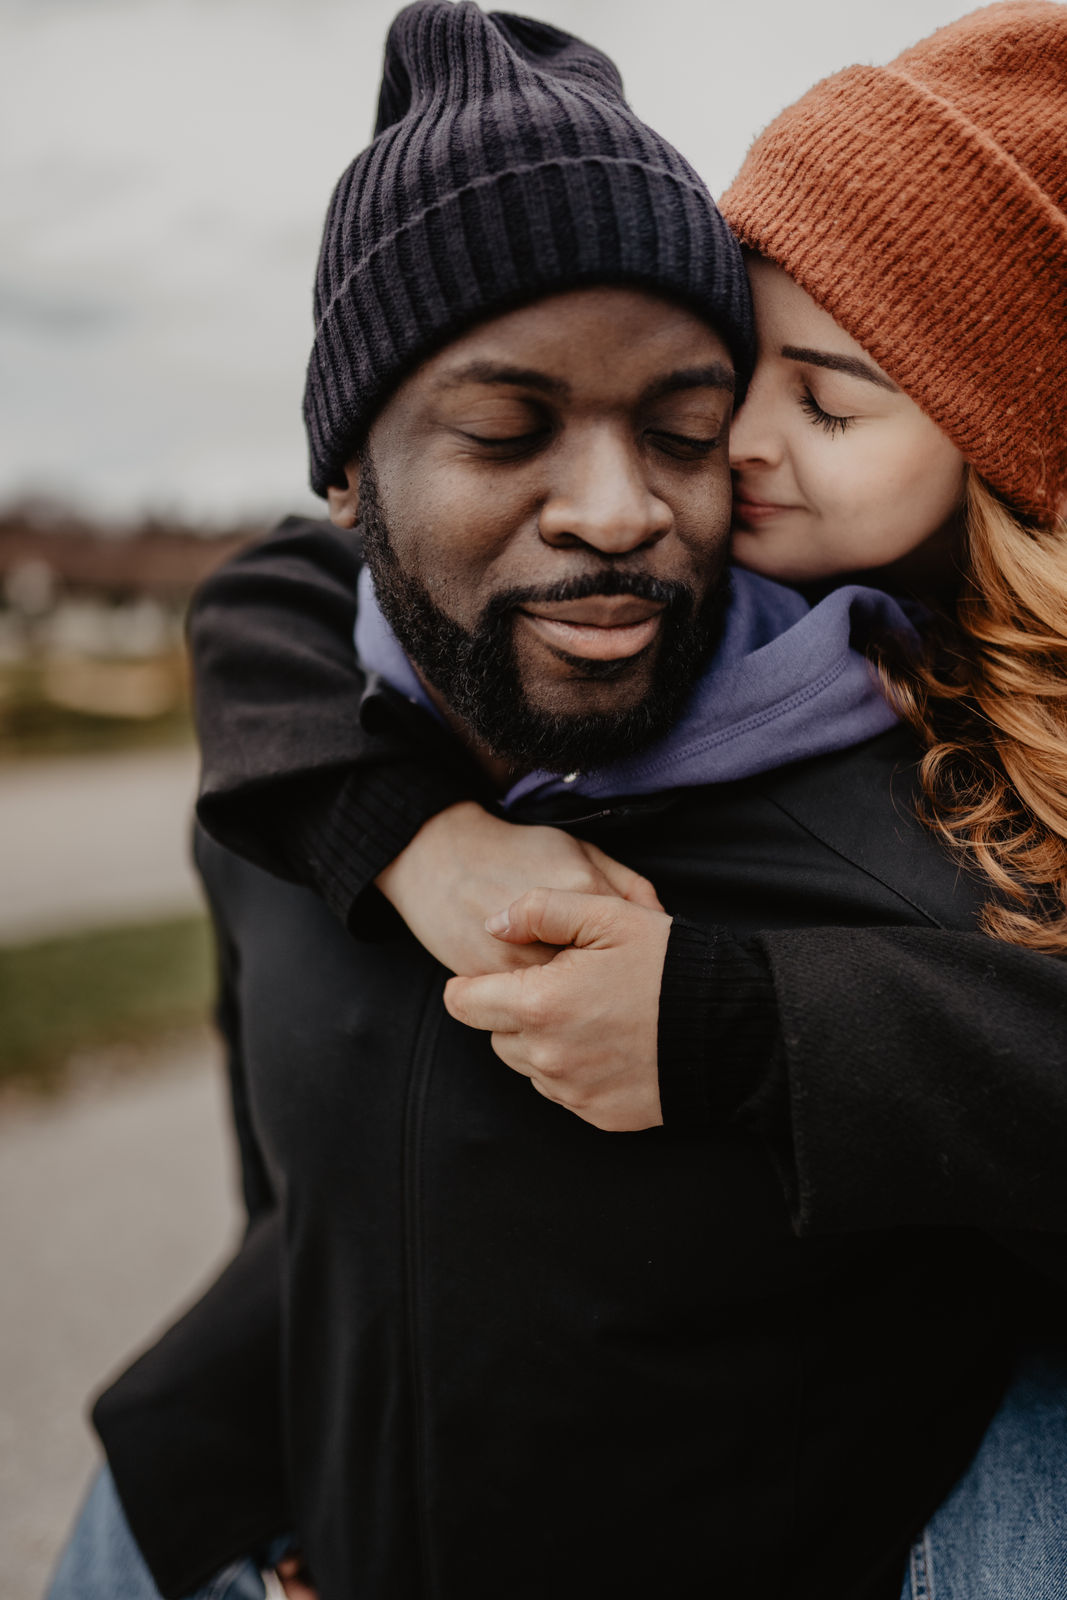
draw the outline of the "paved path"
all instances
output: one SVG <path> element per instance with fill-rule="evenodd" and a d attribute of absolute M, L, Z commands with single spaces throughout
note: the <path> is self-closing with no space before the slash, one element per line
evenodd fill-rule
<path fill-rule="evenodd" d="M 49 1571 L 97 1456 L 84 1416 L 86 1398 L 208 1277 L 237 1234 L 238 1213 L 221 1078 L 213 1046 L 205 1037 L 170 1044 L 148 1070 L 110 1076 L 94 1088 L 83 1086 L 57 1102 L 22 1102 L 0 1113 L 0 1600 L 39 1600 Z"/>
<path fill-rule="evenodd" d="M 62 759 L 0 765 L 0 944 L 109 923 L 154 918 L 193 909 L 201 903 L 189 860 L 189 841 L 197 762 L 191 748 L 141 753 Z"/>

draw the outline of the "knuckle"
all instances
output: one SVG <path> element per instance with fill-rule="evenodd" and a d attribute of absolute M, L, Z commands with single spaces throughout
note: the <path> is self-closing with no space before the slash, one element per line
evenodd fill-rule
<path fill-rule="evenodd" d="M 534 998 L 528 989 L 524 988 L 520 994 L 515 1006 L 515 1021 L 517 1025 L 517 1031 L 524 1033 L 535 1031 L 538 1025 L 538 1007 Z M 527 973 L 537 969 L 531 968 L 523 969 L 521 976 L 525 977 Z"/>
<path fill-rule="evenodd" d="M 527 1058 L 532 1069 L 544 1078 L 555 1081 L 561 1077 L 561 1063 L 557 1052 L 551 1045 L 535 1041 L 527 1048 Z"/>
<path fill-rule="evenodd" d="M 519 904 L 522 909 L 530 918 L 535 920 L 543 916 L 548 909 L 553 891 L 543 887 L 539 887 L 527 891 L 521 898 Z"/>
<path fill-rule="evenodd" d="M 538 981 L 543 971 L 543 967 L 527 967 L 522 974 L 523 984 L 517 1007 L 518 1019 L 521 1031 L 537 1033 L 543 1030 L 549 1018 L 549 1003 L 543 987 Z"/>
<path fill-rule="evenodd" d="M 530 1041 L 531 1048 L 536 1048 L 536 1037 L 541 1032 L 542 1024 L 540 1008 L 533 1002 L 529 1000 L 521 1000 L 516 1009 L 516 1031 L 527 1037 Z"/>

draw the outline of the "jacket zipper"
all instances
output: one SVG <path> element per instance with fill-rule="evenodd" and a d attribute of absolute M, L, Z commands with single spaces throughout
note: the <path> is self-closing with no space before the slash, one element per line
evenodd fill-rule
<path fill-rule="evenodd" d="M 443 1015 L 443 978 L 430 983 L 419 1023 L 405 1106 L 403 1157 L 406 1339 L 412 1400 L 412 1434 L 414 1487 L 417 1517 L 418 1561 L 421 1576 L 420 1593 L 429 1598 L 436 1590 L 436 1573 L 431 1560 L 426 1435 L 426 1399 L 424 1378 L 420 1360 L 422 1229 L 422 1142 L 426 1101 L 432 1070 L 434 1048 Z"/>

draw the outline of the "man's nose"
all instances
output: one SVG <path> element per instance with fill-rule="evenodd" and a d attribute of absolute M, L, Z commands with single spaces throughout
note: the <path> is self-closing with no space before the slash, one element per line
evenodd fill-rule
<path fill-rule="evenodd" d="M 731 469 L 737 470 L 752 462 L 775 466 L 782 459 L 783 449 L 780 430 L 776 423 L 770 399 L 759 382 L 758 373 L 750 386 L 743 404 L 735 414 L 731 423 L 729 439 L 729 457 Z"/>
<path fill-rule="evenodd" d="M 639 443 L 606 428 L 594 430 L 558 451 L 552 485 L 540 512 L 539 527 L 542 538 L 549 544 L 563 545 L 576 540 L 607 555 L 618 556 L 658 541 L 673 528 L 673 511 L 652 489 Z"/>

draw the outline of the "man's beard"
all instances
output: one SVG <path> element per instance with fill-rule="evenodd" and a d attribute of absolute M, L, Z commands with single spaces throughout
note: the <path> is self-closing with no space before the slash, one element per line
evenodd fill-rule
<path fill-rule="evenodd" d="M 728 596 L 725 539 L 720 567 L 701 602 L 691 587 L 606 564 L 597 572 L 544 587 L 507 590 L 493 597 L 470 632 L 437 606 L 424 584 L 401 566 L 391 540 L 370 455 L 365 449 L 360 457 L 360 511 L 364 557 L 370 569 L 381 610 L 407 655 L 476 739 L 517 771 L 544 770 L 562 773 L 599 767 L 621 758 L 663 735 L 674 725 L 700 670 L 720 638 Z M 612 711 L 554 712 L 532 704 L 524 687 L 513 636 L 516 607 L 621 594 L 633 595 L 663 606 L 658 649 L 648 690 L 638 703 Z M 605 661 L 571 657 L 580 678 L 606 683 L 632 665 L 632 658 Z"/>

